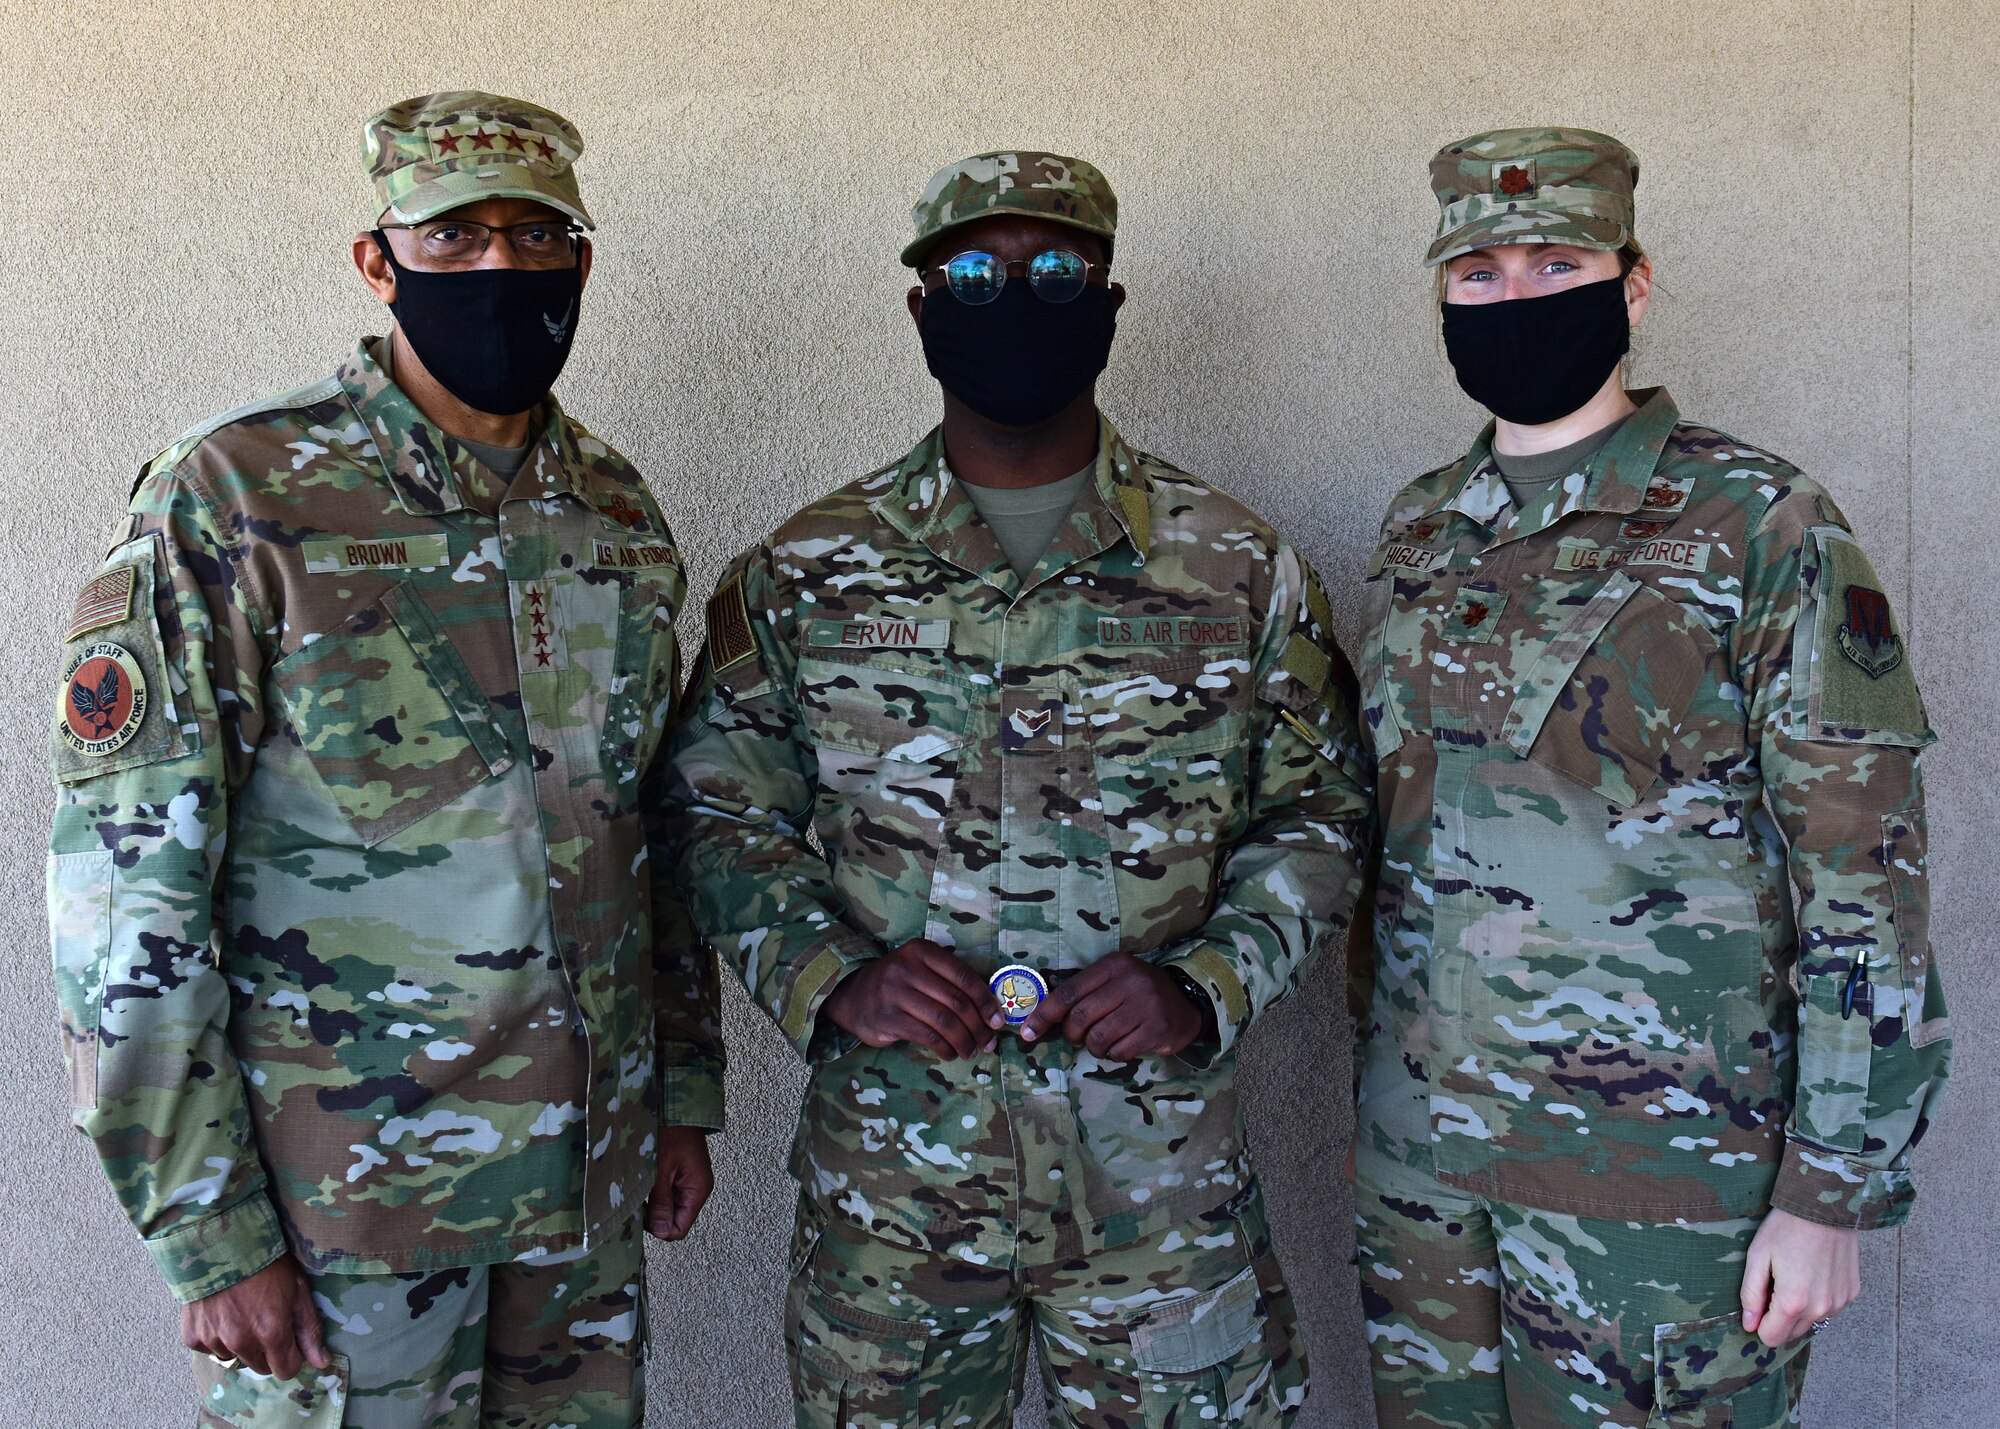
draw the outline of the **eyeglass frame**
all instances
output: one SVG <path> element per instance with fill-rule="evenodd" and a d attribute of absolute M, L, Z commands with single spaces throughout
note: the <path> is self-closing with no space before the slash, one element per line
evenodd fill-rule
<path fill-rule="evenodd" d="M 416 232 L 421 228 L 444 223 L 451 223 L 467 229 L 476 229 L 484 233 L 484 240 L 477 255 L 466 261 L 476 263 L 484 259 L 496 234 L 505 234 L 508 248 L 517 258 L 522 256 L 512 236 L 516 230 L 533 226 L 558 227 L 558 220 L 532 219 L 509 225 L 495 225 L 439 215 L 416 223 L 377 223 L 376 230 L 385 234 L 389 230 Z M 572 266 L 580 261 L 582 241 L 585 231 L 575 220 L 564 218 L 559 225 L 568 238 Z M 564 271 L 560 267 L 545 271 Z"/>
<path fill-rule="evenodd" d="M 996 300 L 1014 274 L 1012 270 L 1017 266 L 1026 269 L 1037 259 L 1050 253 L 1064 253 L 1082 263 L 1084 268 L 1084 284 L 1093 283 L 1092 271 L 1102 271 L 1105 275 L 1102 286 L 1110 287 L 1108 272 L 1111 261 L 1096 262 L 1085 259 L 1073 249 L 1052 246 L 1025 259 L 1003 260 L 986 249 L 968 249 L 954 254 L 942 262 L 919 268 L 916 275 L 927 296 L 932 291 L 927 284 L 927 277 L 932 273 L 944 274 L 951 263 L 962 257 L 978 254 L 994 259 L 1001 266 L 1001 278 L 988 302 Z M 952 291 L 954 301 L 966 302 L 955 290 L 950 290 L 948 275 L 940 285 L 943 289 Z M 1073 297 L 1062 301 L 1073 301 L 1082 294 L 1080 289 Z M 1023 274 L 1029 277 L 1030 288 L 1033 292 L 1032 276 Z M 1049 301 L 1036 292 L 1036 297 L 1042 301 Z M 985 304 L 968 304 L 979 307 Z"/>

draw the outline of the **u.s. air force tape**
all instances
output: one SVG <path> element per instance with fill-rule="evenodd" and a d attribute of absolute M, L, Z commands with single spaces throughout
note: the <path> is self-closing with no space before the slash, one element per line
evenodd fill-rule
<path fill-rule="evenodd" d="M 1008 965 L 995 972 L 989 980 L 989 984 L 1000 1004 L 1007 1024 L 1017 1026 L 1026 1022 L 1047 995 L 1047 983 L 1039 972 L 1023 965 Z"/>

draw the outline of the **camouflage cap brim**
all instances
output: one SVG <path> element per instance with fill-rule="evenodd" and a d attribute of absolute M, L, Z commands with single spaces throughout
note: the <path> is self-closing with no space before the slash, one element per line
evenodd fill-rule
<path fill-rule="evenodd" d="M 1457 226 L 1433 241 L 1428 250 L 1423 265 L 1430 268 L 1477 249 L 1520 243 L 1565 244 L 1593 250 L 1615 250 L 1624 246 L 1630 235 L 1625 226 L 1615 220 L 1583 216 L 1568 212 L 1523 210 L 1492 213 Z"/>
<path fill-rule="evenodd" d="M 900 260 L 903 265 L 914 268 L 919 266 L 925 254 L 950 233 L 982 219 L 1012 215 L 1072 227 L 1099 237 L 1109 245 L 1114 239 L 1114 232 L 1106 227 L 1051 213 L 1039 207 L 997 205 L 969 213 L 962 217 L 945 223 L 906 246 L 901 252 Z"/>
<path fill-rule="evenodd" d="M 930 178 L 912 212 L 915 233 L 899 254 L 904 265 L 917 268 L 943 235 L 983 217 L 1010 213 L 1073 227 L 1104 239 L 1108 253 L 1116 230 L 1117 202 L 1108 180 L 1094 164 L 1073 157 L 1037 150 L 994 150 L 948 164 Z"/>
<path fill-rule="evenodd" d="M 552 180 L 547 170 L 532 165 L 499 163 L 476 168 L 452 170 L 420 184 L 383 211 L 404 223 L 418 223 L 465 204 L 494 198 L 513 197 L 547 203 L 589 229 L 597 227 L 575 192 Z"/>

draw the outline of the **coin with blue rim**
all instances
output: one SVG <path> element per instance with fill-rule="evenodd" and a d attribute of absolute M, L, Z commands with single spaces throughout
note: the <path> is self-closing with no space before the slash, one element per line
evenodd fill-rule
<path fill-rule="evenodd" d="M 1047 983 L 1038 971 L 1022 965 L 1010 965 L 997 970 L 988 982 L 1000 1004 L 1007 1023 L 1016 1026 L 1026 1022 L 1048 993 Z"/>

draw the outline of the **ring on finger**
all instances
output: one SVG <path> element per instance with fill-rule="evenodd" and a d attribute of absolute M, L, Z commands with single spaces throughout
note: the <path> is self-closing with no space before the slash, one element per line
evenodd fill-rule
<path fill-rule="evenodd" d="M 1828 1329 L 1833 1323 L 1833 1317 L 1828 1317 L 1813 1321 L 1811 1327 L 1813 1335 L 1817 1335 Z"/>

